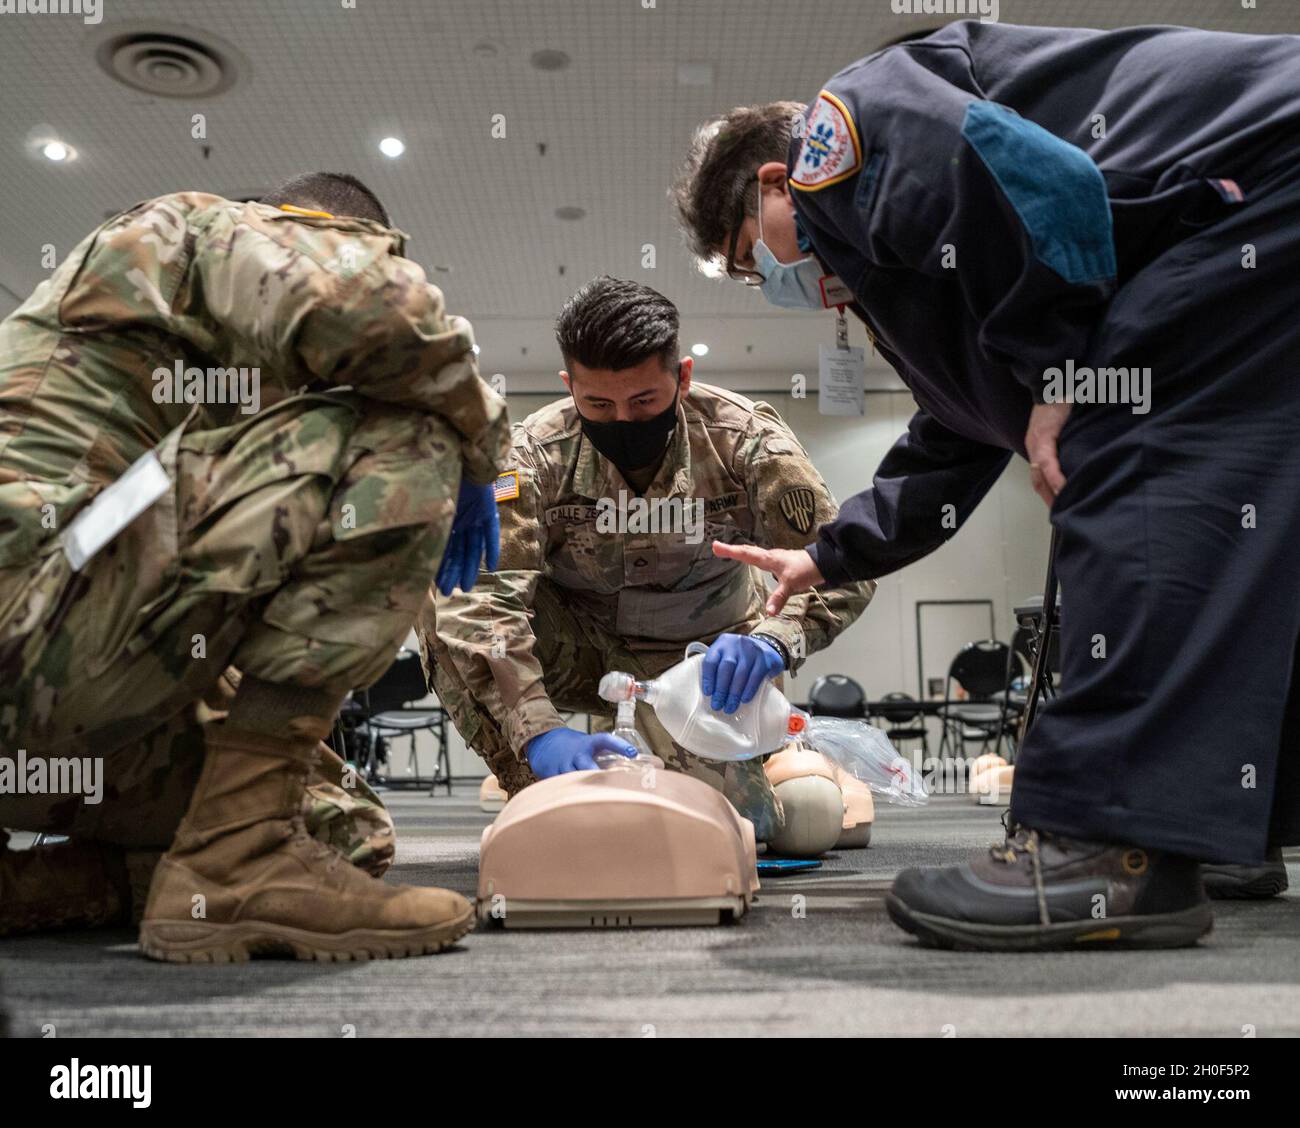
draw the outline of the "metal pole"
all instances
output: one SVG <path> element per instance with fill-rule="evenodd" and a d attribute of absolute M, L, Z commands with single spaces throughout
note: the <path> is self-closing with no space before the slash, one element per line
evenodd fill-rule
<path fill-rule="evenodd" d="M 1050 650 L 1052 634 L 1056 624 L 1057 579 L 1056 570 L 1057 531 L 1053 527 L 1049 553 L 1038 648 L 1035 657 L 1030 694 L 1020 732 L 1018 744 L 1022 744 L 1025 737 L 1036 716 L 1039 700 L 1050 684 L 1051 673 L 1048 667 L 1048 655 Z"/>

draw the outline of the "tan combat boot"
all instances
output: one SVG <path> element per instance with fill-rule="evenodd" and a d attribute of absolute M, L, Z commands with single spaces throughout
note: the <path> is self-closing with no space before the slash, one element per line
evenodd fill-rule
<path fill-rule="evenodd" d="M 268 736 L 219 724 L 209 728 L 204 769 L 173 844 L 156 869 L 140 932 L 140 949 L 150 958 L 180 962 L 230 962 L 265 954 L 290 954 L 299 959 L 338 960 L 400 957 L 438 952 L 473 929 L 475 922 L 472 904 L 458 894 L 442 889 L 389 885 L 355 868 L 339 853 L 309 837 L 300 818 L 307 773 L 316 755 L 314 738 Z"/>
<path fill-rule="evenodd" d="M 111 927 L 140 921 L 152 872 L 161 854 L 155 851 L 129 850 L 101 843 L 74 840 L 17 850 L 7 848 L 8 837 L 0 830 L 0 936 L 65 928 Z"/>

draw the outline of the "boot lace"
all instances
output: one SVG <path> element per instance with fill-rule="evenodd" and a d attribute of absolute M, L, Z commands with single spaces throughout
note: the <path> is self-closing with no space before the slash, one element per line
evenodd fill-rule
<path fill-rule="evenodd" d="M 1013 866 L 1017 864 L 1022 853 L 1029 859 L 1040 921 L 1043 926 L 1051 925 L 1051 921 L 1046 898 L 1040 851 L 1041 842 L 1050 837 L 1043 832 L 1026 827 L 1013 821 L 1008 811 L 1003 813 L 1002 822 L 1005 833 L 1005 840 L 1003 844 L 990 847 L 990 856 L 996 861 Z M 1053 839 L 1059 846 L 1059 840 Z"/>

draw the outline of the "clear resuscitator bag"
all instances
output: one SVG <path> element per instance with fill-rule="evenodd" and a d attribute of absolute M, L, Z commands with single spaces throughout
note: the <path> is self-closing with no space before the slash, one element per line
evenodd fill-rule
<path fill-rule="evenodd" d="M 696 641 L 687 647 L 685 659 L 656 679 L 640 682 L 627 673 L 609 672 L 602 678 L 598 691 L 603 700 L 619 704 L 643 700 L 653 708 L 662 726 L 678 744 L 702 758 L 725 762 L 747 760 L 773 752 L 795 739 L 830 758 L 888 802 L 914 806 L 926 803 L 929 797 L 908 761 L 899 755 L 884 733 L 861 721 L 811 716 L 793 706 L 773 683 L 767 680 L 753 700 L 729 714 L 714 710 L 700 688 L 701 666 L 707 647 Z"/>

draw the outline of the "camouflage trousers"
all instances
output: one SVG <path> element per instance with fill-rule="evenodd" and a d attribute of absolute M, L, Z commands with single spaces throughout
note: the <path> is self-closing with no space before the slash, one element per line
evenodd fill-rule
<path fill-rule="evenodd" d="M 96 803 L 87 803 L 83 797 L 63 794 L 0 795 L 0 828 L 66 835 L 79 840 L 103 842 L 131 849 L 167 850 L 186 810 L 203 765 L 205 724 L 190 711 L 175 717 L 140 740 L 103 757 L 104 788 Z M 396 854 L 393 822 L 378 795 L 325 744 L 319 744 L 317 762 L 310 771 L 302 801 L 303 821 L 311 834 L 375 876 L 384 874 Z"/>
<path fill-rule="evenodd" d="M 175 487 L 129 525 L 77 574 L 54 542 L 29 564 L 0 569 L 0 750 L 8 757 L 102 757 L 105 796 L 95 812 L 29 795 L 0 794 L 0 827 L 79 833 L 134 845 L 166 846 L 202 767 L 202 727 L 196 704 L 216 692 L 227 666 L 270 683 L 335 693 L 371 684 L 386 669 L 416 618 L 449 534 L 461 466 L 458 437 L 437 417 L 378 405 L 349 392 L 291 397 L 236 425 L 201 432 L 178 427 L 155 450 Z M 374 793 L 344 775 L 342 762 L 325 757 L 313 781 L 316 833 L 363 860 L 391 847 L 391 823 Z"/>
<path fill-rule="evenodd" d="M 657 677 L 685 656 L 678 645 L 654 651 L 635 650 L 565 604 L 562 589 L 544 579 L 538 581 L 532 607 L 536 657 L 543 670 L 546 693 L 557 711 L 590 714 L 594 731 L 610 731 L 614 725 L 613 708 L 597 695 L 600 678 L 611 669 L 631 673 L 639 680 Z M 649 706 L 637 703 L 636 728 L 668 768 L 696 777 L 721 791 L 744 817 L 754 823 L 757 841 L 768 841 L 784 824 L 784 813 L 759 760 L 725 763 L 699 758 L 674 742 Z M 441 640 L 426 634 L 421 639 L 434 690 L 464 739 L 485 760 L 509 795 L 536 780 L 523 755 L 510 747 L 497 720 L 474 699 Z"/>

